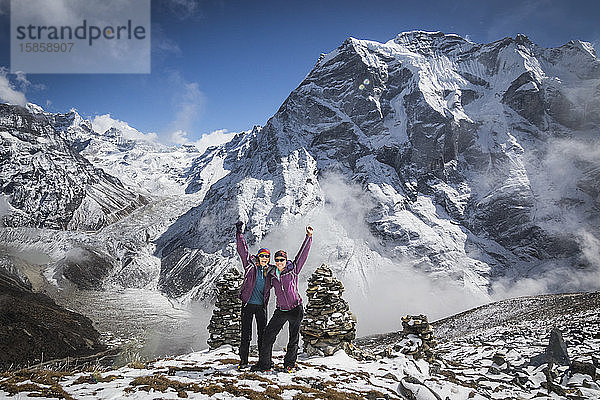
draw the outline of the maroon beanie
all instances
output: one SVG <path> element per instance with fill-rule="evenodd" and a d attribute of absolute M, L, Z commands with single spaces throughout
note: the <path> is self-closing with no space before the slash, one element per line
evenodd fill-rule
<path fill-rule="evenodd" d="M 283 250 L 278 250 L 275 254 L 275 258 L 279 257 L 277 256 L 282 256 L 287 259 L 287 253 Z"/>

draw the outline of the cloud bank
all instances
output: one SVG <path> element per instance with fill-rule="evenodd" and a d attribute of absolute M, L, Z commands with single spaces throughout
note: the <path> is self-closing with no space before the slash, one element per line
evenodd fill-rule
<path fill-rule="evenodd" d="M 92 126 L 93 130 L 101 134 L 111 128 L 115 128 L 121 131 L 126 139 L 140 141 L 156 142 L 158 139 L 158 135 L 152 132 L 145 134 L 132 127 L 126 122 L 112 118 L 110 114 L 105 114 L 103 115 L 95 116 L 92 121 Z"/>
<path fill-rule="evenodd" d="M 27 100 L 25 94 L 16 87 L 16 85 L 11 82 L 8 76 L 8 71 L 5 67 L 0 67 L 0 99 L 2 102 L 24 106 L 27 104 Z M 16 80 L 22 84 L 27 81 L 24 74 L 18 74 Z"/>

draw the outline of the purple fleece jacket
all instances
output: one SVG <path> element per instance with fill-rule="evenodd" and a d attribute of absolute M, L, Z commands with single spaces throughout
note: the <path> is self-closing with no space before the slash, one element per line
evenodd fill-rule
<path fill-rule="evenodd" d="M 277 308 L 283 311 L 288 311 L 302 304 L 302 299 L 298 292 L 297 283 L 298 285 L 298 275 L 307 259 L 312 241 L 312 236 L 306 235 L 303 243 L 293 262 L 288 260 L 286 265 L 278 278 L 275 271 L 276 267 L 270 270 L 266 278 L 265 287 L 265 293 L 270 291 L 270 288 L 273 287 L 276 295 L 276 303 Z"/>
<path fill-rule="evenodd" d="M 242 301 L 245 306 L 250 299 L 253 290 L 256 282 L 258 268 L 257 267 L 258 261 L 256 255 L 249 255 L 247 243 L 242 233 L 238 232 L 237 231 L 236 236 L 237 251 L 242 261 L 242 264 L 244 268 L 244 279 L 240 290 L 239 297 Z M 269 300 L 270 292 L 270 287 L 269 289 L 265 283 L 264 296 L 264 301 L 263 305 L 266 309 Z M 267 271 L 270 269 L 271 265 L 266 265 Z"/>

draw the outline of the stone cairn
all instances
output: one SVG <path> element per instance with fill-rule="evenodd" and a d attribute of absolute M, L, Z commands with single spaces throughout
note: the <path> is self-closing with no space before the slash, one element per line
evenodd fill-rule
<path fill-rule="evenodd" d="M 217 348 L 223 345 L 228 344 L 234 347 L 239 347 L 241 338 L 241 301 L 238 297 L 240 288 L 242 283 L 242 276 L 237 268 L 230 268 L 227 272 L 220 277 L 216 282 L 217 294 L 216 306 L 211 317 L 208 329 L 210 336 L 207 342 L 210 348 Z"/>
<path fill-rule="evenodd" d="M 402 325 L 405 338 L 393 347 L 395 351 L 399 351 L 404 354 L 412 355 L 416 359 L 422 358 L 431 363 L 435 360 L 433 349 L 437 344 L 433 336 L 433 330 L 425 315 L 419 315 L 415 316 L 407 315 L 401 318 Z"/>
<path fill-rule="evenodd" d="M 351 343 L 356 334 L 356 318 L 349 310 L 348 304 L 341 296 L 344 290 L 342 283 L 334 277 L 331 270 L 326 264 L 322 264 L 314 272 L 308 281 L 308 288 L 306 292 L 308 297 L 308 303 L 300 331 L 304 342 L 304 351 L 309 355 L 331 355 L 343 348 L 350 356 L 354 351 L 354 347 Z"/>

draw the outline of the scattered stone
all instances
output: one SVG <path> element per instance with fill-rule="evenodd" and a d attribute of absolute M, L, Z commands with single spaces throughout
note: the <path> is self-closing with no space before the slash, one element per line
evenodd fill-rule
<path fill-rule="evenodd" d="M 506 356 L 504 353 L 498 352 L 493 355 L 492 360 L 497 366 L 501 366 L 506 363 Z"/>
<path fill-rule="evenodd" d="M 401 318 L 403 328 L 402 332 L 406 337 L 394 346 L 394 351 L 399 351 L 404 354 L 412 355 L 416 359 L 424 359 L 430 363 L 434 361 L 435 357 L 432 349 L 437 345 L 433 335 L 433 330 L 425 315 L 419 315 L 415 316 L 407 315 Z"/>
<path fill-rule="evenodd" d="M 548 380 L 546 381 L 541 383 L 542 388 L 547 389 L 548 393 L 553 392 L 560 396 L 566 397 L 566 393 L 565 389 L 561 386 L 553 382 L 553 381 Z"/>
<path fill-rule="evenodd" d="M 561 365 L 570 365 L 570 360 L 568 354 L 566 345 L 560 330 L 558 328 L 554 328 L 551 332 L 549 344 L 543 353 L 536 356 L 532 357 L 529 364 L 536 367 L 540 366 L 547 363 Z"/>
<path fill-rule="evenodd" d="M 590 362 L 573 361 L 570 367 L 570 371 L 571 375 L 578 373 L 585 375 L 589 375 L 593 380 L 596 380 L 596 368 L 594 364 Z"/>
<path fill-rule="evenodd" d="M 406 399 L 412 400 L 429 399 L 433 398 L 437 400 L 442 400 L 441 396 L 423 382 L 416 378 L 407 374 L 400 382 L 398 388 L 398 392 Z M 424 388 L 429 392 L 423 392 L 419 389 Z"/>
<path fill-rule="evenodd" d="M 215 306 L 208 328 L 210 336 L 207 342 L 210 348 L 217 348 L 226 344 L 239 348 L 241 337 L 241 309 L 242 303 L 238 296 L 242 281 L 242 276 L 238 269 L 231 268 L 216 281 L 217 294 L 217 298 Z"/>
<path fill-rule="evenodd" d="M 493 355 L 492 360 L 493 364 L 489 367 L 488 371 L 492 374 L 499 374 L 502 372 L 508 372 L 510 368 L 510 364 L 506 360 L 506 354 L 501 352 L 497 352 Z"/>
<path fill-rule="evenodd" d="M 344 290 L 342 283 L 334 277 L 332 271 L 326 264 L 321 264 L 309 278 L 307 291 L 308 301 L 306 312 L 300 331 L 304 344 L 304 351 L 309 355 L 331 355 L 343 348 L 349 355 L 359 352 L 352 344 L 356 334 L 356 318 L 349 310 L 348 304 L 341 296 Z"/>

